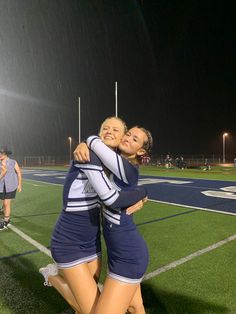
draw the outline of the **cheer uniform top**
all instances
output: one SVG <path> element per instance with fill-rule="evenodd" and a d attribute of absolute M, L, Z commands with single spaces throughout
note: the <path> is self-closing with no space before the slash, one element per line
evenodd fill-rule
<path fill-rule="evenodd" d="M 63 192 L 63 208 L 52 234 L 51 247 L 52 256 L 57 264 L 59 268 L 66 268 L 91 261 L 97 258 L 101 253 L 100 230 L 100 210 L 102 202 L 113 210 L 122 207 L 126 207 L 131 205 L 142 199 L 146 196 L 146 190 L 140 187 L 125 191 L 118 191 L 114 188 L 104 172 L 100 159 L 91 151 L 90 154 L 90 161 L 86 164 L 81 164 L 74 161 L 71 166 L 66 177 Z"/>
<path fill-rule="evenodd" d="M 144 240 L 139 233 L 134 223 L 132 215 L 127 215 L 124 207 L 115 210 L 107 206 L 103 210 L 103 232 L 107 248 L 109 276 L 117 280 L 124 282 L 137 284 L 141 281 L 146 270 L 147 269 L 149 256 L 147 246 Z M 129 161 L 117 154 L 106 146 L 98 136 L 92 136 L 88 138 L 87 143 L 91 150 L 100 158 L 102 162 L 112 173 L 110 179 L 114 188 L 119 191 L 122 189 L 128 191 L 136 186 L 138 181 L 138 168 L 130 163 Z"/>

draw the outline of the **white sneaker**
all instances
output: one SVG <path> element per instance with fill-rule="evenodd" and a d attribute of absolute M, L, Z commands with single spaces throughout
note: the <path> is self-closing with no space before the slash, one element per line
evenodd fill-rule
<path fill-rule="evenodd" d="M 0 221 L 0 231 L 6 229 L 7 229 L 7 227 L 11 225 L 10 220 L 9 218 L 7 221 L 3 220 Z"/>
<path fill-rule="evenodd" d="M 40 272 L 43 276 L 45 280 L 44 285 L 45 286 L 52 286 L 50 282 L 48 281 L 48 277 L 50 276 L 54 276 L 58 274 L 58 269 L 56 264 L 49 264 L 45 267 L 43 267 L 39 269 L 39 274 Z"/>

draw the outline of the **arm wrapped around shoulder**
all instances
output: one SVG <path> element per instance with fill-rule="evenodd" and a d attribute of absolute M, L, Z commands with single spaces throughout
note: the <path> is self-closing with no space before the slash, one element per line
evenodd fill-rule
<path fill-rule="evenodd" d="M 109 206 L 112 209 L 116 209 L 118 208 L 125 209 L 130 206 L 145 198 L 147 195 L 147 191 L 144 186 L 138 186 L 134 188 L 127 190 L 122 190 L 119 192 L 119 196 L 113 204 Z"/>

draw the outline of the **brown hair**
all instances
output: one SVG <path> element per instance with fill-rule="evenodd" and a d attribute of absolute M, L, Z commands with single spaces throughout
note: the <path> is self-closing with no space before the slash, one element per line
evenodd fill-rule
<path fill-rule="evenodd" d="M 146 153 L 145 155 L 150 156 L 153 144 L 153 139 L 150 131 L 142 127 L 138 127 L 146 134 L 147 138 L 147 139 L 146 143 L 145 141 L 142 148 L 145 149 Z"/>
<path fill-rule="evenodd" d="M 144 128 L 145 127 L 135 126 L 137 128 L 141 130 L 146 134 L 147 138 L 147 139 L 143 144 L 142 148 L 145 150 L 145 154 L 140 156 L 137 155 L 136 158 L 137 161 L 140 165 L 142 162 L 142 157 L 146 156 L 150 156 L 153 144 L 153 139 L 150 131 Z"/>

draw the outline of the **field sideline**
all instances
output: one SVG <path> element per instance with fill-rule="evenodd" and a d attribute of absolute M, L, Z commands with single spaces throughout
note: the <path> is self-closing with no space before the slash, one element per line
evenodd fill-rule
<path fill-rule="evenodd" d="M 147 313 L 236 313 L 236 302 L 235 298 L 236 282 L 235 254 L 236 250 L 236 216 L 204 211 L 196 209 L 149 201 L 143 210 L 135 214 L 135 220 L 140 232 L 148 243 L 150 254 L 150 262 L 146 276 L 142 285 L 145 306 Z M 41 277 L 37 269 L 51 261 L 50 254 L 48 249 L 51 232 L 61 208 L 61 193 L 62 187 L 58 185 L 39 182 L 25 179 L 23 192 L 18 194 L 14 204 L 12 221 L 13 227 L 0 233 L 1 244 L 0 265 L 1 274 L 0 285 L 0 313 L 72 313 L 68 306 L 60 296 L 51 288 L 45 288 Z M 141 170 L 142 174 L 147 175 L 174 177 L 193 177 L 205 176 L 209 179 L 226 180 L 226 176 L 229 181 L 235 181 L 235 169 L 227 170 L 227 176 L 219 169 L 212 173 L 188 171 L 182 172 L 174 170 L 168 172 L 164 169 L 154 169 L 150 167 Z M 105 270 L 106 256 L 102 262 Z M 106 275 L 103 271 L 101 283 Z"/>

